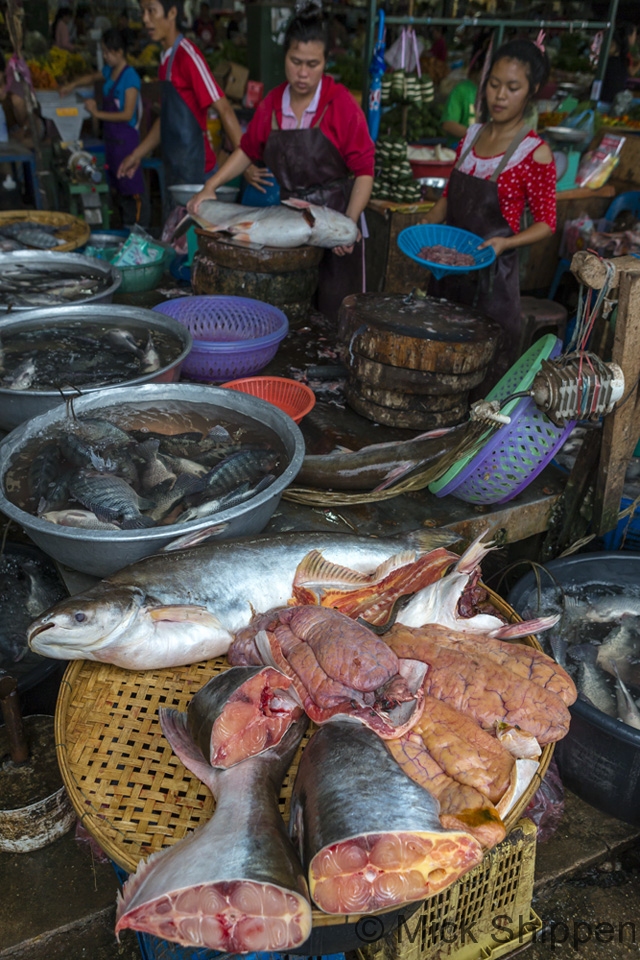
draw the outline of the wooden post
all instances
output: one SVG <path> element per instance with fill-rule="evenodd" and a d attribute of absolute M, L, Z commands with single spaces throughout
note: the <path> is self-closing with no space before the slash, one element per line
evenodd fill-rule
<path fill-rule="evenodd" d="M 610 415 L 604 417 L 602 445 L 596 487 L 592 525 L 594 532 L 601 535 L 613 529 L 617 524 L 626 469 L 640 435 L 640 392 L 638 386 L 640 379 L 640 260 L 634 257 L 622 257 L 609 261 L 616 267 L 611 290 L 618 289 L 618 311 L 611 360 L 621 366 L 625 379 L 625 392 L 622 400 Z M 594 289 L 602 289 L 606 271 L 604 261 L 592 254 L 581 252 L 574 256 L 571 269 L 579 280 Z"/>

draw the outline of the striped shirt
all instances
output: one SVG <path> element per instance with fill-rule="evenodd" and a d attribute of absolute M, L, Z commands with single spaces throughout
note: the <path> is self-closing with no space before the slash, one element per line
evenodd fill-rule
<path fill-rule="evenodd" d="M 203 132 L 205 153 L 205 171 L 212 170 L 215 165 L 215 157 L 206 134 L 208 108 L 224 95 L 216 83 L 200 50 L 188 39 L 182 38 L 173 58 L 170 77 L 167 75 L 171 52 L 171 48 L 163 52 L 158 75 L 160 80 L 170 80 L 175 88 L 192 112 Z"/>

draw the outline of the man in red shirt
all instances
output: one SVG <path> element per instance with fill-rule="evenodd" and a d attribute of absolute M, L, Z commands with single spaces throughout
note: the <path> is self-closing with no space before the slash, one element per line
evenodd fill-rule
<path fill-rule="evenodd" d="M 161 113 L 142 142 L 120 165 L 118 177 L 132 176 L 142 160 L 161 144 L 167 184 L 202 183 L 213 172 L 217 160 L 206 135 L 208 108 L 214 105 L 223 127 L 234 149 L 238 147 L 241 137 L 241 130 L 233 108 L 212 77 L 201 51 L 179 32 L 182 0 L 141 0 L 143 22 L 151 40 L 160 42 L 163 49 L 158 77 L 163 83 Z"/>

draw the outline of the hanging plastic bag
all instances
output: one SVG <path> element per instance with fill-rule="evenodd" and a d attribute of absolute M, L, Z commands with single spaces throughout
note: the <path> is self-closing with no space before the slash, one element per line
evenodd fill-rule
<path fill-rule="evenodd" d="M 424 48 L 424 42 L 416 36 L 412 27 L 402 28 L 400 36 L 385 53 L 384 58 L 387 64 L 394 70 L 403 70 L 408 74 L 420 69 L 419 60 Z"/>
<path fill-rule="evenodd" d="M 555 759 L 553 759 L 541 784 L 525 811 L 524 816 L 532 820 L 537 828 L 537 842 L 543 843 L 550 839 L 559 827 L 564 811 L 564 789 Z"/>

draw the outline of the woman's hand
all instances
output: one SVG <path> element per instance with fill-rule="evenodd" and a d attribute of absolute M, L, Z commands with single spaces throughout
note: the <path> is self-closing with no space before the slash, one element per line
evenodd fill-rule
<path fill-rule="evenodd" d="M 209 180 L 200 191 L 191 197 L 187 204 L 187 211 L 192 215 L 196 215 L 203 201 L 208 200 L 217 200 L 215 189 L 209 186 Z"/>
<path fill-rule="evenodd" d="M 494 237 L 486 240 L 477 248 L 481 250 L 490 247 L 494 249 L 496 257 L 498 257 L 503 253 L 511 248 L 510 238 L 500 237 Z"/>
<path fill-rule="evenodd" d="M 75 89 L 75 84 L 71 83 L 63 86 L 59 88 L 59 94 L 62 99 L 70 95 Z"/>
<path fill-rule="evenodd" d="M 124 158 L 119 167 L 117 173 L 117 178 L 132 178 L 140 165 L 141 159 L 134 150 L 131 154 Z"/>
<path fill-rule="evenodd" d="M 268 187 L 272 186 L 274 182 L 273 174 L 265 168 L 251 163 L 244 173 L 244 177 L 247 183 L 262 193 L 266 193 Z"/>
<path fill-rule="evenodd" d="M 86 109 L 91 115 L 95 117 L 98 111 L 97 108 L 97 104 L 94 98 L 89 98 L 84 101 L 84 105 Z"/>
<path fill-rule="evenodd" d="M 343 256 L 345 255 L 352 254 L 354 250 L 355 244 L 347 246 L 339 246 L 333 248 L 333 253 L 339 256 Z M 362 235 L 359 229 L 357 233 L 356 244 L 362 240 Z"/>

